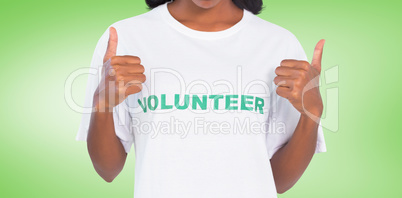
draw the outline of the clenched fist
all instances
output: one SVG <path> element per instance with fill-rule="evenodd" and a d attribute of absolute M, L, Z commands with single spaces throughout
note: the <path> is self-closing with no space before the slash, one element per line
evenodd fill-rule
<path fill-rule="evenodd" d="M 101 80 L 94 94 L 94 106 L 97 110 L 101 110 L 111 111 L 116 106 L 126 99 L 129 95 L 137 93 L 141 91 L 143 82 L 145 82 L 146 78 L 144 74 L 144 68 L 141 64 L 141 61 L 139 57 L 126 55 L 127 56 L 116 56 L 116 54 L 118 39 L 117 33 L 115 28 L 111 27 L 109 30 L 110 34 L 107 49 L 103 61 L 102 75 Z"/>
<path fill-rule="evenodd" d="M 302 114 L 304 114 L 315 120 L 321 117 L 323 109 L 323 104 L 320 93 L 318 83 L 319 85 L 319 77 L 321 70 L 321 62 L 323 49 L 325 40 L 320 40 L 315 47 L 313 58 L 311 64 L 309 62 L 296 60 L 283 60 L 280 64 L 280 66 L 276 68 L 275 72 L 277 76 L 274 79 L 274 83 L 278 86 L 276 91 L 278 95 L 289 100 L 292 105 Z"/>

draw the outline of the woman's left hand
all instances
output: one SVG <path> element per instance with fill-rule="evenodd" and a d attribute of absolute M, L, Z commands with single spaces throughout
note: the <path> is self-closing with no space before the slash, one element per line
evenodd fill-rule
<path fill-rule="evenodd" d="M 275 72 L 277 76 L 274 79 L 274 83 L 278 86 L 276 92 L 279 96 L 283 97 L 289 100 L 292 105 L 303 115 L 306 115 L 315 121 L 321 117 L 323 110 L 323 104 L 319 89 L 319 78 L 321 71 L 321 62 L 323 49 L 325 40 L 320 40 L 315 47 L 313 58 L 311 64 L 306 61 L 293 60 L 289 59 L 282 61 L 279 67 L 276 68 Z"/>

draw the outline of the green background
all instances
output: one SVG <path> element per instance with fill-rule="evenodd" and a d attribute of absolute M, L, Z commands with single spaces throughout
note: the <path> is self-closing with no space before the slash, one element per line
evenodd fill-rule
<path fill-rule="evenodd" d="M 70 73 L 79 68 L 88 67 L 96 42 L 108 26 L 114 22 L 146 12 L 145 2 L 141 0 L 89 1 L 20 1 L 2 0 L 0 8 L 1 35 L 0 40 L 1 70 L 0 75 L 1 97 L 0 141 L 1 165 L 0 197 L 132 197 L 134 181 L 134 154 L 130 153 L 124 171 L 111 183 L 104 182 L 93 169 L 84 142 L 76 142 L 75 137 L 81 117 L 79 113 L 72 111 L 64 101 L 64 83 Z M 339 119 L 326 119 L 324 124 L 336 124 L 340 130 L 334 132 L 324 130 L 328 152 L 317 154 L 303 176 L 293 188 L 279 197 L 285 198 L 392 197 L 402 197 L 401 184 L 401 152 L 400 144 L 402 128 L 400 124 L 401 96 L 400 90 L 402 69 L 400 61 L 402 41 L 401 36 L 401 4 L 396 1 L 296 0 L 264 0 L 266 8 L 259 16 L 289 30 L 297 36 L 310 60 L 315 43 L 322 38 L 327 39 L 323 60 L 324 69 L 339 65 L 339 82 L 331 86 L 339 89 L 339 101 L 335 101 L 339 106 Z M 87 76 L 79 76 L 73 86 L 74 98 L 79 104 L 83 103 Z"/>

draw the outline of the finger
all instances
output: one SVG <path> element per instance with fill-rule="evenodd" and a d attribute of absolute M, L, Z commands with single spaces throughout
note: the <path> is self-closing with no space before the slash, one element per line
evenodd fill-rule
<path fill-rule="evenodd" d="M 275 73 L 279 76 L 285 76 L 289 77 L 293 76 L 297 76 L 298 74 L 301 70 L 301 69 L 290 67 L 282 66 L 280 66 L 275 69 Z"/>
<path fill-rule="evenodd" d="M 114 27 L 110 27 L 109 30 L 109 37 L 108 44 L 105 55 L 103 61 L 104 63 L 111 58 L 111 57 L 116 56 L 117 47 L 118 39 L 117 32 L 115 28 Z"/>
<path fill-rule="evenodd" d="M 145 69 L 143 65 L 137 64 L 116 64 L 118 65 L 113 65 L 113 68 L 117 69 L 123 73 L 126 74 L 141 74 L 145 72 Z"/>
<path fill-rule="evenodd" d="M 277 87 L 276 92 L 278 95 L 284 98 L 289 99 L 291 94 L 291 90 L 289 88 L 285 87 Z"/>
<path fill-rule="evenodd" d="M 288 77 L 284 76 L 276 76 L 274 79 L 274 83 L 278 86 L 282 87 L 286 87 L 291 88 L 293 83 L 293 78 Z"/>
<path fill-rule="evenodd" d="M 293 68 L 298 69 L 308 70 L 310 66 L 310 63 L 306 61 L 298 60 L 288 59 L 286 59 L 281 61 L 280 66 Z"/>
<path fill-rule="evenodd" d="M 125 95 L 126 97 L 132 94 L 134 94 L 140 92 L 142 89 L 142 84 L 140 83 L 134 83 L 132 84 L 127 84 L 125 87 L 124 92 L 125 90 Z"/>
<path fill-rule="evenodd" d="M 290 59 L 285 59 L 281 61 L 280 66 L 284 66 L 291 67 L 296 66 L 298 64 L 298 60 Z"/>
<path fill-rule="evenodd" d="M 146 81 L 146 76 L 143 74 L 126 74 L 125 76 L 124 74 L 124 78 L 126 82 L 127 83 L 142 83 Z"/>
<path fill-rule="evenodd" d="M 143 65 L 135 65 L 128 67 L 127 73 L 132 74 L 141 74 L 145 72 L 145 69 Z"/>
<path fill-rule="evenodd" d="M 321 39 L 317 44 L 314 50 L 313 56 L 311 64 L 317 71 L 321 72 L 321 64 L 323 51 L 324 43 L 325 45 L 325 40 L 323 39 Z"/>
<path fill-rule="evenodd" d="M 121 86 L 125 86 L 128 84 L 140 84 L 145 82 L 146 80 L 146 76 L 143 74 L 122 74 L 120 71 L 120 74 L 116 75 L 116 78 L 110 80 L 110 81 L 114 81 L 116 86 L 123 87 Z"/>
<path fill-rule="evenodd" d="M 138 57 L 136 56 L 126 55 L 124 56 L 113 56 L 111 59 L 111 65 L 124 65 L 135 64 L 139 64 L 141 63 L 141 59 Z"/>

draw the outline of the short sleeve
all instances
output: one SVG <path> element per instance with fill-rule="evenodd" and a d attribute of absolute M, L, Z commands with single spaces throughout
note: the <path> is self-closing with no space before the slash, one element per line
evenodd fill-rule
<path fill-rule="evenodd" d="M 277 95 L 276 90 L 277 85 L 273 84 L 274 89 L 271 93 L 270 98 L 271 98 L 270 103 L 271 106 L 269 114 L 268 122 L 271 129 L 267 135 L 267 146 L 269 157 L 270 158 L 282 147 L 290 140 L 297 125 L 301 114 L 293 106 L 288 100 L 284 98 Z M 308 61 L 305 53 L 301 45 L 295 36 L 291 35 L 288 45 L 289 46 L 286 55 L 285 59 L 290 59 L 303 60 Z M 315 153 L 326 152 L 326 146 L 324 138 L 323 130 L 320 121 L 317 133 L 317 143 Z"/>
<path fill-rule="evenodd" d="M 76 135 L 76 141 L 86 141 L 89 127 L 91 114 L 92 110 L 93 98 L 94 93 L 100 81 L 100 75 L 101 69 L 103 65 L 103 57 L 106 51 L 109 34 L 108 28 L 103 34 L 99 40 L 94 51 L 91 63 L 91 67 L 89 69 L 89 73 L 86 90 L 84 105 L 81 122 L 78 131 Z M 121 142 L 127 154 L 129 152 L 133 144 L 134 140 L 133 134 L 131 130 L 131 117 L 125 101 L 115 107 L 113 111 L 113 116 L 115 131 L 117 136 Z"/>

